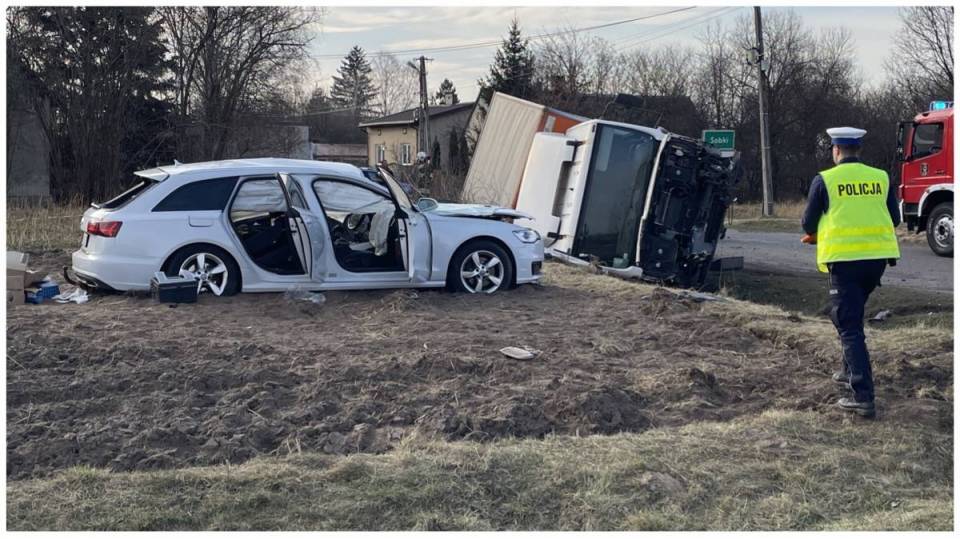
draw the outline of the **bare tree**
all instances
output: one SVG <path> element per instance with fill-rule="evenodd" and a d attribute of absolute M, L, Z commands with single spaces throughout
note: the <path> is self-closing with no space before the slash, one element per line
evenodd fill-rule
<path fill-rule="evenodd" d="M 901 93 L 917 107 L 923 106 L 930 101 L 937 99 L 947 99 L 953 96 L 954 55 L 953 50 L 954 12 L 952 6 L 918 6 L 900 8 L 901 28 L 894 40 L 894 51 L 891 57 L 887 59 L 886 68 L 892 83 L 901 86 Z"/>
<path fill-rule="evenodd" d="M 535 74 L 542 92 L 556 102 L 573 98 L 590 90 L 591 84 L 591 65 L 593 64 L 595 39 L 569 28 L 564 31 L 551 35 L 543 40 L 535 50 Z"/>
<path fill-rule="evenodd" d="M 673 96 L 690 95 L 692 70 L 688 67 L 694 63 L 694 55 L 690 49 L 673 45 L 666 45 L 652 50 L 639 49 L 624 55 L 622 61 L 629 74 L 626 78 L 625 87 L 628 92 L 640 95 Z"/>
<path fill-rule="evenodd" d="M 627 81 L 629 70 L 625 63 L 622 55 L 613 47 L 611 43 L 601 38 L 594 40 L 594 48 L 590 71 L 591 93 L 600 94 L 616 94 L 624 91 Z"/>
<path fill-rule="evenodd" d="M 239 116 L 251 110 L 266 91 L 270 90 L 277 79 L 306 60 L 307 47 L 311 40 L 310 27 L 322 17 L 321 11 L 291 7 L 209 7 L 160 7 L 164 27 L 169 38 L 173 58 L 177 111 L 181 118 L 199 123 L 198 157 L 209 159 L 223 159 L 233 129 Z"/>
<path fill-rule="evenodd" d="M 381 52 L 373 55 L 371 61 L 373 81 L 378 90 L 376 98 L 376 106 L 380 115 L 388 115 L 414 107 L 418 101 L 419 84 L 417 72 L 408 66 L 401 64 L 394 55 Z"/>
<path fill-rule="evenodd" d="M 745 69 L 742 53 L 733 43 L 733 37 L 730 31 L 717 22 L 702 29 L 698 36 L 700 46 L 697 56 L 697 71 L 691 84 L 691 90 L 702 114 L 713 127 L 727 127 L 737 125 L 743 120 L 743 99 L 748 76 Z"/>

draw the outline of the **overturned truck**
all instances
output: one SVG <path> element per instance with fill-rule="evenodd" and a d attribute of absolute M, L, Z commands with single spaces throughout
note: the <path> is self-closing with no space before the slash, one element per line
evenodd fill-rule
<path fill-rule="evenodd" d="M 536 219 L 531 226 L 541 232 L 550 255 L 573 262 L 595 263 L 609 273 L 695 288 L 703 286 L 724 230 L 724 215 L 732 199 L 732 189 L 741 176 L 737 155 L 725 155 L 698 140 L 670 133 L 666 130 L 600 120 L 590 120 L 571 127 L 564 133 L 536 133 L 528 155 L 516 201 L 516 209 L 532 215 Z"/>

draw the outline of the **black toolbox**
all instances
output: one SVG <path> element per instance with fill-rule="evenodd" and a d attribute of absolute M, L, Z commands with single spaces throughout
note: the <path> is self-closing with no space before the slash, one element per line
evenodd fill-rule
<path fill-rule="evenodd" d="M 193 278 L 181 276 L 168 276 L 162 272 L 156 272 L 150 281 L 151 295 L 155 300 L 164 303 L 196 303 L 198 294 L 198 281 Z"/>

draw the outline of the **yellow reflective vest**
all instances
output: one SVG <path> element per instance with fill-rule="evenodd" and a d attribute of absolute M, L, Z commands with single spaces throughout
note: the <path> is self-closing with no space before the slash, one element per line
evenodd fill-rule
<path fill-rule="evenodd" d="M 889 186 L 888 174 L 884 171 L 855 162 L 841 164 L 820 173 L 828 193 L 828 208 L 818 223 L 817 234 L 817 263 L 820 271 L 828 272 L 827 263 L 845 261 L 900 258 L 900 253 L 892 219 L 886 204 Z"/>

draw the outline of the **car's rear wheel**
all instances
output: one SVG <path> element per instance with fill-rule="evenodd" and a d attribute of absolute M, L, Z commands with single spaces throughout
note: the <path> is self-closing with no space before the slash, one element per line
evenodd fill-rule
<path fill-rule="evenodd" d="M 927 225 L 927 234 L 928 244 L 935 254 L 940 256 L 949 257 L 953 256 L 953 206 L 951 202 L 945 202 L 936 206 L 931 213 Z"/>
<path fill-rule="evenodd" d="M 507 252 L 499 245 L 490 241 L 478 240 L 470 242 L 459 249 L 451 261 L 447 282 L 450 289 L 463 292 L 491 294 L 509 287 L 513 278 L 513 265 Z"/>
<path fill-rule="evenodd" d="M 196 280 L 198 293 L 208 292 L 218 296 L 230 296 L 239 292 L 241 283 L 239 267 L 231 256 L 224 250 L 212 245 L 192 245 L 182 249 L 176 253 L 169 260 L 164 271 L 168 276 L 175 276 L 181 273 Z"/>

